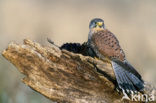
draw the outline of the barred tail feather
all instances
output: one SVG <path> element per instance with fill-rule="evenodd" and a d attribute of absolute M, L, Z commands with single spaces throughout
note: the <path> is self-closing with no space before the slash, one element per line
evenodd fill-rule
<path fill-rule="evenodd" d="M 127 92 L 131 92 L 129 91 L 133 92 L 138 91 L 142 91 L 143 87 L 144 89 L 144 84 L 143 79 L 142 81 L 140 74 L 139 77 L 135 75 L 136 74 L 130 71 L 132 70 L 126 70 L 130 68 L 129 67 L 123 63 L 122 62 L 122 66 L 120 61 L 112 61 L 112 66 L 114 70 L 115 75 L 117 80 L 118 85 L 121 90 L 125 90 Z M 133 69 L 135 70 L 134 67 Z"/>

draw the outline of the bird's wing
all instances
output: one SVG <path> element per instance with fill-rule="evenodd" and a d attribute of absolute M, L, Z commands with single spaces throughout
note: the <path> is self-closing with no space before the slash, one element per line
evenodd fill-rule
<path fill-rule="evenodd" d="M 98 32 L 94 33 L 92 37 L 92 41 L 95 46 L 101 54 L 107 57 L 107 56 L 111 58 L 116 58 L 120 60 L 124 60 L 125 56 L 123 50 L 121 48 L 117 39 L 114 35 L 114 34 L 107 30 L 102 30 L 100 31 L 96 31 Z"/>
<path fill-rule="evenodd" d="M 131 72 L 135 75 L 143 82 L 145 81 L 143 81 L 141 76 L 135 68 L 126 60 L 125 59 L 124 64 L 127 68 L 124 68 Z M 122 61 L 118 61 L 120 62 Z M 121 63 L 121 64 L 122 64 L 123 63 Z"/>
<path fill-rule="evenodd" d="M 63 44 L 60 48 L 62 50 L 63 49 L 67 50 L 71 52 L 78 53 L 80 53 L 81 48 L 81 44 L 79 43 L 67 43 Z"/>

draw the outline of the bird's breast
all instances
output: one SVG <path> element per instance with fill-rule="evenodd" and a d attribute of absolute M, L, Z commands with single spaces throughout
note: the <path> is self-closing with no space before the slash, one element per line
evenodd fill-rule
<path fill-rule="evenodd" d="M 124 60 L 125 56 L 123 51 L 119 44 L 118 40 L 117 39 L 114 34 L 107 30 L 99 30 L 101 31 L 94 32 L 92 35 L 92 36 L 91 40 L 94 46 L 94 50 L 96 48 L 99 52 L 101 54 L 110 58 L 115 58 L 120 60 Z"/>

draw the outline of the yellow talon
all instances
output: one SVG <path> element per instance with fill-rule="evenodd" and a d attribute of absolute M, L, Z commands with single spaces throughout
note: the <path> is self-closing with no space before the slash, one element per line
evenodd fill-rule
<path fill-rule="evenodd" d="M 102 61 L 110 63 L 111 60 L 107 57 L 102 59 L 98 58 L 99 57 L 94 57 L 95 60 L 102 60 Z"/>
<path fill-rule="evenodd" d="M 94 58 L 94 59 L 99 60 L 101 60 L 99 58 L 95 57 Z"/>

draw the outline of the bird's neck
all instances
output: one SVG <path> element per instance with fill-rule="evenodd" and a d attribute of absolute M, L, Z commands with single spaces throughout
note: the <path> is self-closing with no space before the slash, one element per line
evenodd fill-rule
<path fill-rule="evenodd" d="M 107 29 L 101 28 L 93 28 L 91 29 L 90 29 L 88 37 L 88 41 L 90 41 L 92 38 L 93 34 L 97 33 L 98 31 L 102 31 Z"/>
<path fill-rule="evenodd" d="M 106 29 L 102 28 L 96 27 L 98 28 L 93 28 L 90 30 L 94 33 L 100 31 L 105 30 Z"/>
<path fill-rule="evenodd" d="M 90 33 L 92 37 L 92 34 L 94 34 L 100 31 L 105 31 L 107 29 L 101 28 L 92 28 L 91 30 L 90 28 L 89 35 Z"/>

